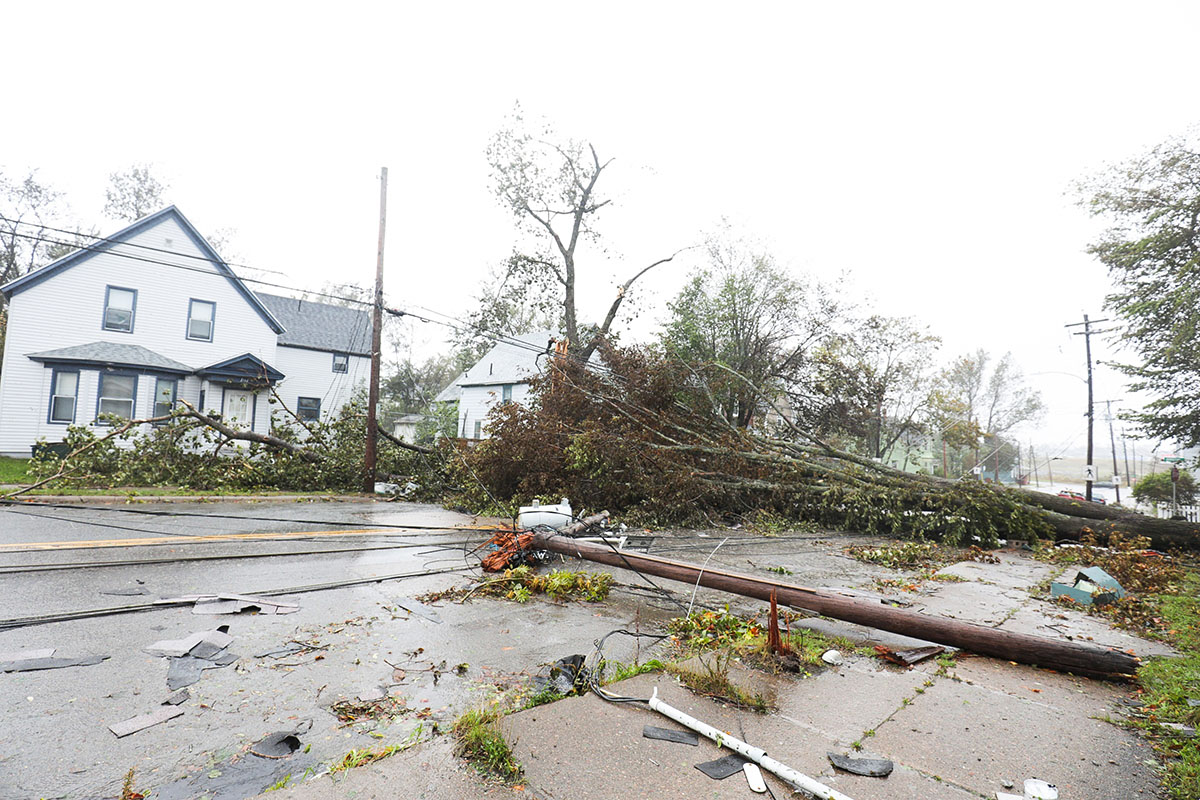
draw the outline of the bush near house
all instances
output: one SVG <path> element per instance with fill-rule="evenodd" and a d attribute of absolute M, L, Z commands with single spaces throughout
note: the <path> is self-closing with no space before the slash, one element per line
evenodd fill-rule
<path fill-rule="evenodd" d="M 1172 484 L 1170 470 L 1147 475 L 1136 482 L 1133 488 L 1133 493 L 1136 500 L 1145 503 L 1170 503 L 1172 499 Z M 1197 488 L 1194 478 L 1189 471 L 1179 470 L 1179 482 L 1176 487 L 1176 501 L 1181 504 L 1192 504 L 1196 502 Z"/>

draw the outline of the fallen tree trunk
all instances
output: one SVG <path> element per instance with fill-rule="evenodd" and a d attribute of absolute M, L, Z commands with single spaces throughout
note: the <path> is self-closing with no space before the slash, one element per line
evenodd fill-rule
<path fill-rule="evenodd" d="M 780 603 L 837 619 L 954 647 L 987 656 L 1104 679 L 1125 679 L 1135 674 L 1140 663 L 1138 658 L 1117 649 L 1000 630 L 990 627 L 893 607 L 832 592 L 807 588 L 726 571 L 699 567 L 682 562 L 616 550 L 554 534 L 534 533 L 531 547 L 682 582 L 702 586 L 769 602 L 774 591 Z"/>

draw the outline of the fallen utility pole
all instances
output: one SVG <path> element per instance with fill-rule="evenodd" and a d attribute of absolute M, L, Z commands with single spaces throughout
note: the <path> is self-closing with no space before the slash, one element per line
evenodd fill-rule
<path fill-rule="evenodd" d="M 1136 656 L 1113 648 L 999 630 L 986 626 L 893 607 L 833 592 L 797 586 L 727 571 L 701 567 L 658 557 L 621 551 L 553 534 L 535 533 L 530 546 L 536 550 L 545 550 L 695 585 L 702 586 L 769 602 L 774 591 L 780 603 L 833 618 L 1001 659 L 1105 679 L 1124 679 L 1136 673 L 1140 662 Z"/>

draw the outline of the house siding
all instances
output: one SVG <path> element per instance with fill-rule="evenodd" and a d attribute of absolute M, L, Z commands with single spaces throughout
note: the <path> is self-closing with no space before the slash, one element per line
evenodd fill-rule
<path fill-rule="evenodd" d="M 493 407 L 501 401 L 503 385 L 463 385 L 459 401 L 458 436 L 462 438 L 473 438 L 475 421 L 483 421 L 481 438 L 488 438 L 487 423 L 487 415 Z M 512 401 L 522 405 L 528 405 L 531 386 L 527 383 L 514 383 L 512 391 Z"/>
<path fill-rule="evenodd" d="M 321 399 L 320 411 L 322 420 L 326 420 L 350 400 L 357 389 L 366 386 L 370 373 L 370 358 L 350 354 L 347 373 L 337 373 L 332 370 L 333 353 L 282 345 L 277 348 L 277 360 L 274 364 L 287 376 L 277 385 L 276 392 L 291 411 L 296 412 L 297 397 L 315 397 Z M 274 413 L 282 419 L 291 419 L 291 415 L 276 407 Z"/>
<path fill-rule="evenodd" d="M 29 456 L 31 445 L 40 439 L 59 442 L 67 430 L 65 425 L 47 423 L 52 366 L 27 359 L 28 354 L 100 341 L 140 345 L 173 360 L 198 368 L 248 352 L 270 364 L 277 362 L 277 335 L 228 278 L 218 273 L 176 220 L 168 216 L 134 236 L 129 242 L 172 251 L 156 252 L 117 244 L 110 251 L 93 254 L 63 272 L 11 294 L 0 391 L 0 455 Z M 107 286 L 126 286 L 138 290 L 132 333 L 104 330 L 102 320 Z M 188 307 L 191 298 L 216 302 L 213 342 L 186 338 Z M 81 365 L 76 424 L 90 424 L 95 415 L 98 372 L 95 366 Z M 119 370 L 139 372 L 135 413 L 142 417 L 152 412 L 154 383 L 151 370 Z M 201 381 L 194 376 L 180 379 L 178 397 L 196 403 Z M 255 431 L 269 431 L 268 413 L 257 414 Z M 124 257 L 121 253 L 176 264 L 185 270 Z M 219 409 L 220 393 L 210 389 L 205 405 Z M 259 395 L 259 409 L 268 408 L 265 396 Z"/>

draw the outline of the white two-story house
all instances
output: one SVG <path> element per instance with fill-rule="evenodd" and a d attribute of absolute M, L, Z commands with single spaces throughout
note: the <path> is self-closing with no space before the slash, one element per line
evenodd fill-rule
<path fill-rule="evenodd" d="M 251 292 L 189 222 L 174 206 L 150 215 L 116 233 L 0 287 L 10 303 L 0 383 L 0 455 L 29 456 L 34 442 L 61 442 L 69 425 L 106 426 L 105 415 L 134 419 L 166 415 L 180 399 L 244 428 L 268 434 L 273 414 L 292 416 L 271 401 L 273 395 L 303 420 L 323 419 L 335 414 L 369 375 L 371 323 L 367 311 Z"/>
<path fill-rule="evenodd" d="M 473 366 L 461 374 L 434 399 L 434 403 L 458 401 L 457 435 L 461 438 L 476 439 L 489 438 L 486 418 L 493 407 L 500 403 L 513 402 L 526 406 L 530 403 L 531 380 L 543 372 L 554 348 L 555 340 L 560 337 L 553 331 L 546 330 L 512 337 L 500 341 Z"/>

